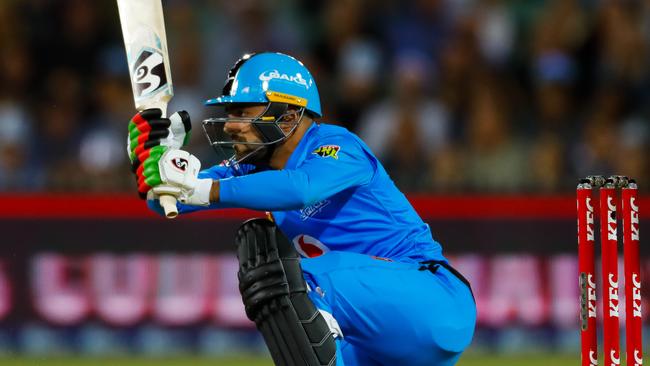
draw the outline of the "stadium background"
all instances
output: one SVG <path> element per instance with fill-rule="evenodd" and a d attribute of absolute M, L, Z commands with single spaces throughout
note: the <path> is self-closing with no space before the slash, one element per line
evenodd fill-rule
<path fill-rule="evenodd" d="M 277 50 L 297 56 L 311 69 L 318 83 L 326 121 L 346 126 L 366 140 L 429 224 L 451 258 L 473 280 L 479 304 L 480 326 L 468 360 L 486 360 L 487 355 L 578 354 L 574 195 L 577 178 L 593 172 L 635 176 L 647 198 L 649 177 L 650 1 L 540 0 L 468 0 L 200 1 L 164 1 L 175 94 L 169 110 L 188 109 L 193 119 L 194 132 L 190 148 L 206 165 L 219 161 L 202 134 L 200 121 L 211 113 L 201 102 L 219 93 L 228 67 L 245 51 Z M 9 363 L 18 355 L 38 356 L 40 361 L 57 356 L 185 356 L 218 358 L 234 355 L 264 355 L 264 347 L 242 315 L 234 275 L 231 239 L 238 222 L 254 213 L 243 211 L 203 214 L 169 223 L 155 217 L 137 199 L 125 152 L 126 123 L 134 113 L 116 7 L 113 1 L 57 0 L 5 0 L 0 3 L 0 249 L 0 355 L 0 363 Z M 646 197 L 641 205 L 642 232 L 650 232 L 645 209 L 650 203 Z M 645 274 L 650 273 L 650 261 L 644 259 Z"/>

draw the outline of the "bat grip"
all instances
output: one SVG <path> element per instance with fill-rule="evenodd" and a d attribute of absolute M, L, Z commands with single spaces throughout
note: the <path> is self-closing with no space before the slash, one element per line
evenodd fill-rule
<path fill-rule="evenodd" d="M 159 198 L 160 205 L 161 205 L 164 211 L 166 218 L 173 219 L 178 216 L 178 212 L 176 204 L 177 201 L 175 196 L 170 195 L 161 195 Z"/>

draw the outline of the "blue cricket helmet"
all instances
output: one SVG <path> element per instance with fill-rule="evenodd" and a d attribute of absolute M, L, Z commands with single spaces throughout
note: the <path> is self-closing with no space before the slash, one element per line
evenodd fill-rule
<path fill-rule="evenodd" d="M 205 101 L 206 106 L 224 105 L 235 103 L 261 103 L 278 102 L 303 107 L 317 117 L 322 117 L 319 93 L 315 82 L 309 70 L 299 61 L 293 57 L 280 53 L 267 53 L 246 55 L 240 59 L 230 71 L 222 92 L 222 96 Z"/>

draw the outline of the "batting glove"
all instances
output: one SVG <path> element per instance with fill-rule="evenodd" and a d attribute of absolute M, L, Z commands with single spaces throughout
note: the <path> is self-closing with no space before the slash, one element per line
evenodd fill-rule
<path fill-rule="evenodd" d="M 210 192 L 212 185 L 212 179 L 199 179 L 198 175 L 201 165 L 200 161 L 194 156 L 186 151 L 175 149 L 170 149 L 158 146 L 151 149 L 151 153 L 144 163 L 143 173 L 144 183 L 143 190 L 152 187 L 151 191 L 157 196 L 165 194 L 175 196 L 180 202 L 191 205 L 198 205 L 205 206 L 209 205 Z"/>
<path fill-rule="evenodd" d="M 150 148 L 157 146 L 165 146 L 177 149 L 187 145 L 191 134 L 191 122 L 189 114 L 185 111 L 180 111 L 173 114 L 168 118 L 161 118 L 161 109 L 148 109 L 136 114 L 131 120 L 128 127 L 127 152 L 132 165 L 132 170 L 135 171 L 144 160 L 140 155 Z"/>

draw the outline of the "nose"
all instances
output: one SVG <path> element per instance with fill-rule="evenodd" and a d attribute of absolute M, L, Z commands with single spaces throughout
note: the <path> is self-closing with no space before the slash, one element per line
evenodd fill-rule
<path fill-rule="evenodd" d="M 227 121 L 224 125 L 223 129 L 225 133 L 230 134 L 235 134 L 241 132 L 243 129 L 244 124 L 243 122 L 231 121 Z"/>

